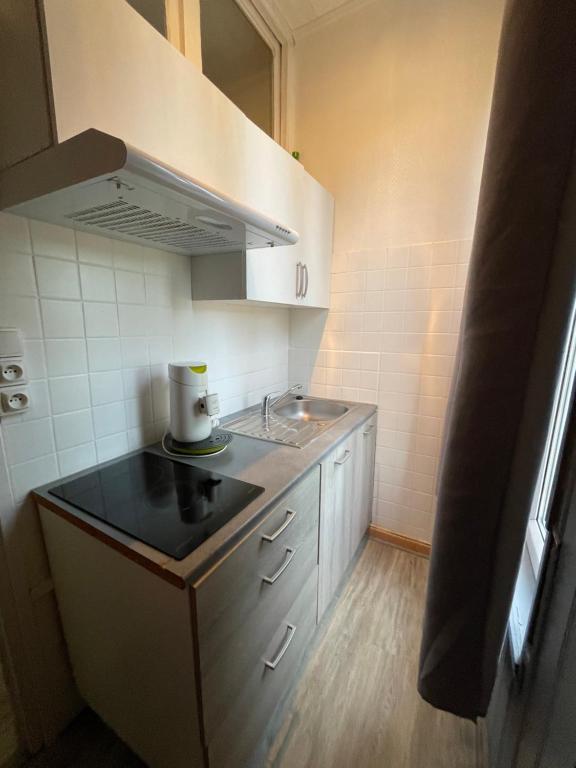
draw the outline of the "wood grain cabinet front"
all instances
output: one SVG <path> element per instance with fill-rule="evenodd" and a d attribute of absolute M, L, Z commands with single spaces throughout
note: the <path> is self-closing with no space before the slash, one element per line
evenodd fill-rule
<path fill-rule="evenodd" d="M 371 520 L 377 421 L 376 414 L 365 422 L 340 444 L 321 462 L 321 499 L 319 553 L 320 562 L 318 616 L 320 620 L 337 593 L 365 535 Z"/>
<path fill-rule="evenodd" d="M 299 675 L 306 649 L 315 631 L 318 572 L 317 565 L 311 572 L 292 605 L 269 635 L 263 651 L 247 671 L 240 695 L 236 698 L 208 746 L 210 768 L 237 768 L 250 765 L 250 757 L 266 732 L 275 712 L 287 698 Z"/>
<path fill-rule="evenodd" d="M 313 572 L 317 571 L 319 499 L 320 490 L 319 467 L 316 467 L 275 507 L 258 527 L 194 587 L 198 633 L 198 655 L 201 681 L 205 738 L 210 742 L 224 720 L 235 706 L 255 665 L 259 665 L 271 639 Z M 311 600 L 316 611 L 316 596 Z"/>
<path fill-rule="evenodd" d="M 307 472 L 239 543 L 194 584 L 173 585 L 77 525 L 48 509 L 41 508 L 43 528 L 74 678 L 83 698 L 151 768 L 242 768 L 258 762 L 278 726 L 318 622 L 338 591 L 370 522 L 377 417 L 373 416 L 344 438 L 322 461 Z"/>

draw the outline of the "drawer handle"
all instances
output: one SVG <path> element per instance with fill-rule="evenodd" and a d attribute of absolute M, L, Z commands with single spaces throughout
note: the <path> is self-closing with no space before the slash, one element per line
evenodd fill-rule
<path fill-rule="evenodd" d="M 351 456 L 351 451 L 346 449 L 342 458 L 334 461 L 335 466 L 336 465 L 341 465 L 345 464 L 350 458 Z"/>
<path fill-rule="evenodd" d="M 296 515 L 296 511 L 290 510 L 286 510 L 286 519 L 282 525 L 272 534 L 268 535 L 262 535 L 262 538 L 264 541 L 271 542 L 275 541 L 288 527 L 293 521 Z"/>
<path fill-rule="evenodd" d="M 370 434 L 374 429 L 375 424 L 371 424 L 363 433 L 363 436 L 366 436 Z"/>
<path fill-rule="evenodd" d="M 265 666 L 269 669 L 274 670 L 282 659 L 289 647 L 295 635 L 297 627 L 294 625 L 288 623 L 285 639 L 275 658 L 271 661 L 265 660 Z"/>
<path fill-rule="evenodd" d="M 277 571 L 270 577 L 266 576 L 262 577 L 263 581 L 268 584 L 274 584 L 277 579 L 279 578 L 289 565 L 294 557 L 296 550 L 292 548 L 286 548 L 286 557 L 283 563 Z"/>

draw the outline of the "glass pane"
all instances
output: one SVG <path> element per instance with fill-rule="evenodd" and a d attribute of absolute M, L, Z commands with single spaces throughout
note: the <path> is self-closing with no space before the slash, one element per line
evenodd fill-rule
<path fill-rule="evenodd" d="M 128 3 L 141 15 L 159 32 L 166 38 L 167 32 L 165 6 L 165 0 L 128 0 Z"/>
<path fill-rule="evenodd" d="M 273 137 L 273 81 L 274 61 L 273 52 L 238 6 L 233 0 L 201 0 L 201 36 L 203 73 L 245 113 L 248 117 L 268 134 Z"/>

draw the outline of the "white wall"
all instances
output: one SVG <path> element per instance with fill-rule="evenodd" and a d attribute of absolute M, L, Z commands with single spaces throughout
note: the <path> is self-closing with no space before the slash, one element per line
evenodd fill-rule
<path fill-rule="evenodd" d="M 433 520 L 434 486 L 445 407 L 453 363 L 480 178 L 501 17 L 502 0 L 377 0 L 359 5 L 325 25 L 313 24 L 296 39 L 295 143 L 305 167 L 335 196 L 335 246 L 331 308 L 327 319 L 321 314 L 292 314 L 291 380 L 310 380 L 313 393 L 379 403 L 379 423 L 374 523 L 416 539 L 430 540 Z"/>
<path fill-rule="evenodd" d="M 176 359 L 200 359 L 208 362 L 211 388 L 220 394 L 223 415 L 255 403 L 268 391 L 286 387 L 288 372 L 289 317 L 288 310 L 239 307 L 220 304 L 193 304 L 191 300 L 190 258 L 85 234 L 0 213 L 0 327 L 19 327 L 25 336 L 25 363 L 30 380 L 28 391 L 33 405 L 26 414 L 2 418 L 0 425 L 0 528 L 12 573 L 24 643 L 45 731 L 50 736 L 66 718 L 69 698 L 60 695 L 69 683 L 66 656 L 58 632 L 58 620 L 34 505 L 25 498 L 31 488 L 158 440 L 167 427 L 168 407 L 167 362 Z"/>

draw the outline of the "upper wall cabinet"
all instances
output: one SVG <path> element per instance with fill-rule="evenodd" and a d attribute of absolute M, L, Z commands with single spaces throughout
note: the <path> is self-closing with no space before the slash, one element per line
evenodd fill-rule
<path fill-rule="evenodd" d="M 156 159 L 298 231 L 301 240 L 294 246 L 250 251 L 239 256 L 233 266 L 234 281 L 219 271 L 216 261 L 197 264 L 198 279 L 205 287 L 203 298 L 234 299 L 326 308 L 328 304 L 333 222 L 333 198 L 281 147 L 249 120 L 226 96 L 134 10 L 123 0 L 101 0 L 97 3 L 71 3 L 67 0 L 45 0 L 41 5 L 42 20 L 38 25 L 35 0 L 7 0 L 3 14 L 3 38 L 11 43 L 0 48 L 0 167 L 7 167 L 93 127 L 118 138 Z M 217 291 L 207 292 L 207 287 L 218 283 L 222 283 Z"/>

